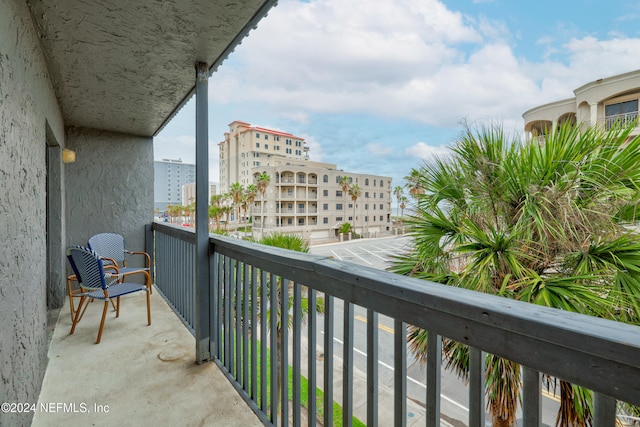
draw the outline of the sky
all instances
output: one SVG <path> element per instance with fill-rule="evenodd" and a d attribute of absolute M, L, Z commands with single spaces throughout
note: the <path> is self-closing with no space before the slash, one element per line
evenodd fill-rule
<path fill-rule="evenodd" d="M 404 177 L 436 155 L 444 155 L 463 129 L 462 122 L 472 126 L 499 125 L 509 134 L 521 136 L 524 124 L 522 113 L 543 104 L 574 97 L 573 90 L 596 79 L 640 69 L 640 3 L 636 0 L 544 0 L 530 1 L 496 0 L 281 0 L 209 79 L 209 132 L 210 182 L 219 181 L 218 146 L 231 122 L 237 120 L 305 137 L 311 160 L 333 163 L 346 172 L 375 174 L 393 178 L 392 186 L 405 185 Z M 154 159 L 172 158 L 195 164 L 195 101 L 194 97 L 154 139 Z"/>

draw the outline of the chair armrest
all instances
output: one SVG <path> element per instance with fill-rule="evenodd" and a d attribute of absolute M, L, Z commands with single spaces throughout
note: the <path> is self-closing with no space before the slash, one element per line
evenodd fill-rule
<path fill-rule="evenodd" d="M 113 265 L 114 266 L 117 268 L 118 268 L 118 263 L 113 258 L 103 257 L 101 256 L 100 258 L 103 262 L 103 266 L 105 267 Z"/>
<path fill-rule="evenodd" d="M 141 255 L 145 256 L 146 261 L 145 262 L 145 266 L 146 268 L 150 268 L 150 257 L 146 252 L 138 251 L 133 251 L 125 250 L 125 253 L 129 255 Z"/>

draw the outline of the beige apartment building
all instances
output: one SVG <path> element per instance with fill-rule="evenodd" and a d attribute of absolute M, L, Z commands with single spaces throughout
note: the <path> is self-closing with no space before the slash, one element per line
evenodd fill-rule
<path fill-rule="evenodd" d="M 524 128 L 527 139 L 534 138 L 542 139 L 550 131 L 565 122 L 569 122 L 585 127 L 596 125 L 608 128 L 614 123 L 624 124 L 634 120 L 638 117 L 638 109 L 640 97 L 640 69 L 635 71 L 599 79 L 586 84 L 574 90 L 575 97 L 546 104 L 531 109 L 522 114 L 525 122 Z M 634 135 L 640 133 L 640 128 L 634 131 Z"/>
<path fill-rule="evenodd" d="M 375 236 L 391 230 L 391 208 L 392 186 L 391 177 L 347 172 L 338 169 L 337 165 L 309 160 L 308 149 L 303 138 L 285 132 L 253 126 L 247 122 L 235 121 L 229 125 L 230 131 L 225 134 L 225 140 L 219 143 L 220 150 L 220 193 L 228 192 L 231 185 L 239 181 L 244 187 L 254 183 L 257 176 L 263 173 L 269 174 L 270 180 L 263 199 L 259 193 L 251 210 L 254 233 L 279 231 L 299 234 L 308 239 L 334 237 L 341 224 L 348 222 L 355 228 L 357 233 L 367 236 Z M 343 191 L 340 181 L 343 176 L 348 176 L 351 184 L 357 184 L 363 192 L 355 201 Z"/>

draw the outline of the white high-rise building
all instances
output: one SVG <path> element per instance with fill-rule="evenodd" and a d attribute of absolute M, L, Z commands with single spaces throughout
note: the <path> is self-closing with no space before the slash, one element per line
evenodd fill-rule
<path fill-rule="evenodd" d="M 251 211 L 254 232 L 262 230 L 266 233 L 274 231 L 296 233 L 308 238 L 334 237 L 341 224 L 350 223 L 359 234 L 372 236 L 391 230 L 391 216 L 392 178 L 370 174 L 352 173 L 339 170 L 335 164 L 311 161 L 303 138 L 285 132 L 253 126 L 247 122 L 235 121 L 229 125 L 230 131 L 226 133 L 224 141 L 220 142 L 220 193 L 228 192 L 231 185 L 237 182 L 246 188 L 250 184 L 255 184 L 258 176 L 264 173 L 271 177 L 264 196 L 258 193 Z M 349 194 L 344 194 L 340 181 L 343 176 L 348 177 L 351 185 L 358 185 L 362 192 L 354 201 Z"/>
<path fill-rule="evenodd" d="M 167 205 L 182 205 L 182 189 L 184 185 L 195 182 L 195 165 L 184 163 L 180 160 L 164 159 L 160 161 L 154 161 L 154 209 L 161 212 L 165 211 Z"/>

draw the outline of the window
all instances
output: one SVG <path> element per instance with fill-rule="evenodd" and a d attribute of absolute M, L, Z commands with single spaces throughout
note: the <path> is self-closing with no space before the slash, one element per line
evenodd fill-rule
<path fill-rule="evenodd" d="M 607 105 L 605 105 L 605 115 L 606 127 L 608 128 L 615 123 L 623 125 L 632 120 L 636 119 L 638 115 L 638 99 Z"/>
<path fill-rule="evenodd" d="M 343 205 L 341 203 L 337 203 L 339 204 L 336 204 L 336 210 L 340 211 L 341 210 L 343 209 Z"/>
<path fill-rule="evenodd" d="M 256 138 L 260 138 L 260 133 L 256 133 Z"/>
<path fill-rule="evenodd" d="M 268 144 L 265 144 L 265 147 L 263 148 L 268 149 L 269 148 Z"/>
<path fill-rule="evenodd" d="M 256 148 L 260 148 L 260 143 L 256 143 Z"/>
<path fill-rule="evenodd" d="M 336 221 L 342 221 L 343 219 L 343 217 L 339 216 L 337 218 L 336 216 Z"/>
<path fill-rule="evenodd" d="M 323 219 L 323 224 L 328 224 L 328 219 L 329 218 L 325 217 Z"/>
<path fill-rule="evenodd" d="M 323 177 L 323 181 L 324 183 L 328 183 L 328 175 L 324 175 Z"/>
<path fill-rule="evenodd" d="M 342 190 L 336 190 L 336 197 L 342 197 L 343 195 Z"/>
<path fill-rule="evenodd" d="M 324 189 L 326 190 L 323 190 L 323 196 L 328 197 L 328 190 Z"/>
<path fill-rule="evenodd" d="M 383 210 L 383 204 L 380 204 L 379 206 L 380 210 Z"/>
<path fill-rule="evenodd" d="M 368 186 L 369 184 L 369 179 L 367 179 L 369 178 L 365 179 L 365 185 Z"/>
<path fill-rule="evenodd" d="M 369 198 L 369 192 L 365 192 L 365 198 Z"/>
<path fill-rule="evenodd" d="M 268 140 L 268 136 L 266 133 L 264 136 L 265 141 L 266 140 Z"/>
<path fill-rule="evenodd" d="M 323 210 L 326 211 L 329 209 L 329 205 L 326 203 L 324 204 L 323 205 Z"/>
<path fill-rule="evenodd" d="M 382 200 L 384 198 L 384 194 L 381 192 L 379 196 Z"/>

